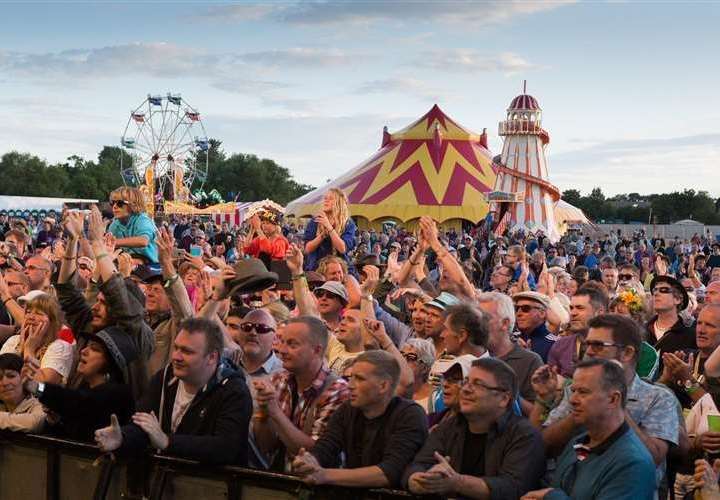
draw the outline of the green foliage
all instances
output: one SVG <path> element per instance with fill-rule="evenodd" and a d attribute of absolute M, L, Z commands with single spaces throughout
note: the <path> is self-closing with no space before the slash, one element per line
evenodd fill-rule
<path fill-rule="evenodd" d="M 96 162 L 88 161 L 76 155 L 69 157 L 65 163 L 49 164 L 44 160 L 28 153 L 10 152 L 0 157 L 0 195 L 86 198 L 107 200 L 111 191 L 123 184 L 120 173 L 121 155 L 124 166 L 130 164 L 130 158 L 121 148 L 105 146 L 99 154 Z M 234 154 L 228 157 L 221 147 L 221 140 L 210 139 L 208 179 L 202 187 L 207 192 L 217 188 L 225 200 L 254 201 L 269 198 L 279 203 L 284 204 L 310 191 L 313 187 L 295 182 L 288 169 L 268 159 L 260 159 L 254 155 Z M 192 192 L 201 187 L 198 183 L 191 188 Z"/>
<path fill-rule="evenodd" d="M 642 196 L 637 193 L 621 194 L 607 199 L 600 188 L 594 188 L 588 196 L 582 196 L 578 190 L 567 190 L 563 192 L 562 197 L 567 202 L 580 208 L 594 221 L 616 222 L 625 223 L 637 222 L 667 224 L 686 219 L 692 219 L 707 224 L 720 224 L 720 214 L 716 209 L 716 200 L 710 197 L 707 191 L 688 190 Z"/>

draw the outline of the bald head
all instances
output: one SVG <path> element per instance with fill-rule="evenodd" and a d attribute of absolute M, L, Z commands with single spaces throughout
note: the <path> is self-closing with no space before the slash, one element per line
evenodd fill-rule
<path fill-rule="evenodd" d="M 274 329 L 276 329 L 277 325 L 276 321 L 272 315 L 268 311 L 264 309 L 254 309 L 247 313 L 243 319 L 243 322 L 247 322 L 260 323 L 270 326 Z"/>

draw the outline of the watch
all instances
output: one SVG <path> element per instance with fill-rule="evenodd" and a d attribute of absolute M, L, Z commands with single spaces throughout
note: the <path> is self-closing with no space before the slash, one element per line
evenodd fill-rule
<path fill-rule="evenodd" d="M 39 398 L 43 395 L 45 387 L 45 383 L 43 382 L 39 382 L 36 389 L 33 394 L 34 398 Z"/>

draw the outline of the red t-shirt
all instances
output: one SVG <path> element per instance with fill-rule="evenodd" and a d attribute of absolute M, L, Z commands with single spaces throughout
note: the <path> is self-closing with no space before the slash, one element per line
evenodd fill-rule
<path fill-rule="evenodd" d="M 269 254 L 272 260 L 284 260 L 287 251 L 289 247 L 289 241 L 283 236 L 278 234 L 272 241 L 263 236 L 254 238 L 249 245 L 244 247 L 244 252 L 249 255 L 257 259 L 261 253 Z"/>

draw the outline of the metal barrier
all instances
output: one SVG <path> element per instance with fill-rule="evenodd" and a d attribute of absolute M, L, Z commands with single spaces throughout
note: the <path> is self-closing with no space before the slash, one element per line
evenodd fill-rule
<path fill-rule="evenodd" d="M 128 493 L 128 471 L 133 465 L 101 459 L 97 447 L 89 444 L 43 436 L 1 432 L 0 437 L 0 499 L 95 500 L 116 500 L 141 497 Z M 325 486 L 315 487 L 306 485 L 293 476 L 237 467 L 208 467 L 192 461 L 157 455 L 147 456 L 147 466 L 142 465 L 142 470 L 147 473 L 147 483 L 137 490 L 147 489 L 150 500 L 216 500 L 288 500 L 292 499 L 343 500 L 391 500 L 415 498 L 406 492 L 386 489 L 374 489 L 368 490 Z"/>

